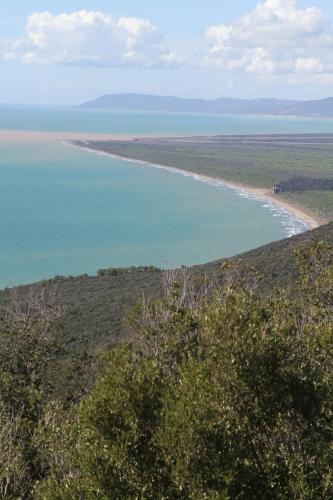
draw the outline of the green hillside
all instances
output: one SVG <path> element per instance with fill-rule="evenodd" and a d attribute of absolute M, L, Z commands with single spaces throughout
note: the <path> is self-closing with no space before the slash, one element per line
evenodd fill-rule
<path fill-rule="evenodd" d="M 130 268 L 126 269 L 112 269 L 100 272 L 96 276 L 62 277 L 32 285 L 37 290 L 46 286 L 54 289 L 59 303 L 64 309 L 56 324 L 57 335 L 59 339 L 72 349 L 79 350 L 99 351 L 109 345 L 113 345 L 124 341 L 129 335 L 126 319 L 129 312 L 134 305 L 142 301 L 142 297 L 146 295 L 151 298 L 158 296 L 161 292 L 163 273 L 155 268 Z M 250 266 L 259 271 L 262 276 L 258 288 L 264 293 L 269 293 L 276 285 L 286 286 L 293 282 L 297 272 L 293 254 L 295 250 L 305 246 L 316 240 L 321 240 L 333 246 L 333 222 L 314 230 L 255 249 L 234 258 L 230 261 L 240 261 L 240 269 Z M 206 274 L 220 278 L 223 260 L 191 268 L 191 271 L 198 279 Z M 0 302 L 3 306 L 10 298 L 10 290 L 0 291 Z M 31 290 L 31 286 L 19 287 L 20 293 L 27 294 Z"/>
<path fill-rule="evenodd" d="M 260 248 L 226 262 L 217 262 L 189 269 L 162 272 L 152 268 L 101 270 L 96 277 L 63 278 L 3 292 L 1 298 L 3 323 L 0 332 L 0 498 L 53 499 L 199 499 L 331 499 L 333 494 L 333 374 L 333 317 L 332 313 L 333 281 L 333 227 L 333 223 L 314 231 Z M 124 316 L 136 301 L 142 304 L 132 309 L 128 329 L 122 327 Z M 153 298 L 142 301 L 142 292 Z"/>

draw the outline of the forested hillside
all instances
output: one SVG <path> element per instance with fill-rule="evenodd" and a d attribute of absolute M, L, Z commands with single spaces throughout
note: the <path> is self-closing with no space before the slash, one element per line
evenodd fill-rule
<path fill-rule="evenodd" d="M 231 262 L 217 263 L 192 270 L 184 268 L 163 273 L 163 287 L 159 280 L 162 276 L 158 270 L 149 271 L 156 281 L 155 298 L 142 300 L 129 314 L 127 335 L 97 358 L 89 355 L 81 343 L 78 356 L 74 322 L 70 329 L 75 348 L 69 353 L 70 342 L 57 334 L 57 329 L 66 316 L 57 294 L 71 282 L 81 285 L 76 307 L 89 316 L 86 298 L 95 289 L 86 286 L 98 281 L 135 277 L 136 286 L 147 270 L 102 271 L 94 278 L 55 280 L 60 286 L 57 292 L 47 283 L 6 293 L 0 338 L 0 448 L 1 452 L 0 493 L 3 498 L 53 499 L 174 498 L 302 499 L 333 498 L 332 462 L 333 420 L 333 312 L 333 250 L 319 236 L 332 241 L 332 229 L 330 225 L 311 233 L 257 250 Z M 59 380 L 70 364 L 75 383 L 59 392 Z M 277 255 L 275 266 L 276 280 L 269 286 L 269 274 Z M 85 348 L 95 349 L 97 344 L 90 339 Z"/>

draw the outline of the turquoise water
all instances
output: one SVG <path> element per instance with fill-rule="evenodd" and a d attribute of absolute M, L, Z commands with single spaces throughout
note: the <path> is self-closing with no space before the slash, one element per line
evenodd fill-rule
<path fill-rule="evenodd" d="M 156 265 L 161 267 L 196 264 L 232 255 L 304 230 L 305 226 L 290 214 L 264 201 L 224 187 L 198 181 L 198 179 L 149 166 L 91 153 L 60 142 L 40 143 L 3 143 L 0 130 L 0 287 L 31 282 L 56 275 L 94 274 L 98 268 L 134 265 Z M 61 130 L 122 133 L 235 133 L 234 126 L 239 132 L 252 133 L 255 122 L 258 132 L 268 123 L 285 132 L 287 127 L 294 123 L 288 119 L 281 123 L 273 119 L 245 117 L 215 117 L 210 120 L 207 115 L 176 115 L 82 112 L 67 110 L 47 111 L 0 111 L 0 129 Z M 306 119 L 302 126 L 311 127 Z M 311 128 L 316 128 L 314 120 Z"/>
<path fill-rule="evenodd" d="M 213 114 L 170 113 L 99 111 L 66 107 L 64 108 L 40 109 L 18 109 L 14 110 L 0 109 L 0 129 L 43 131 L 85 132 L 98 133 L 152 135 L 220 134 L 293 133 L 333 133 L 333 119 L 302 118 L 292 117 L 252 116 L 221 115 Z"/>

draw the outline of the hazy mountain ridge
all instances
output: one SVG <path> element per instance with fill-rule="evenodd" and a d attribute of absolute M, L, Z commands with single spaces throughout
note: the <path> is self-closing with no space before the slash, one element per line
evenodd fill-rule
<path fill-rule="evenodd" d="M 104 95 L 94 100 L 83 103 L 81 107 L 87 109 L 114 109 L 132 111 L 186 112 L 205 113 L 255 114 L 261 115 L 266 114 L 288 116 L 306 116 L 333 117 L 333 97 L 329 97 L 325 99 L 305 101 L 272 99 L 263 98 L 261 99 L 247 100 L 230 98 L 221 98 L 213 100 L 180 98 L 169 96 L 160 96 L 137 94 L 113 94 L 111 95 Z"/>

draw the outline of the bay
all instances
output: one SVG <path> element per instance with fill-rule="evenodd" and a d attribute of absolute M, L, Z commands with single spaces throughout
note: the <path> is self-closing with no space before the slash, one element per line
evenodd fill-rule
<path fill-rule="evenodd" d="M 18 133 L 16 142 L 2 142 L 0 131 L 0 287 L 26 283 L 58 275 L 94 274 L 99 268 L 139 265 L 154 265 L 162 267 L 197 264 L 233 255 L 305 230 L 305 226 L 290 213 L 267 202 L 240 192 L 147 165 L 90 153 L 58 141 L 22 141 Z M 105 112 L 95 112 L 66 108 L 28 109 L 0 110 L 0 129 L 94 133 L 158 135 L 229 133 L 333 132 L 332 121 L 326 120 L 261 117 L 236 117 L 211 115 Z"/>

